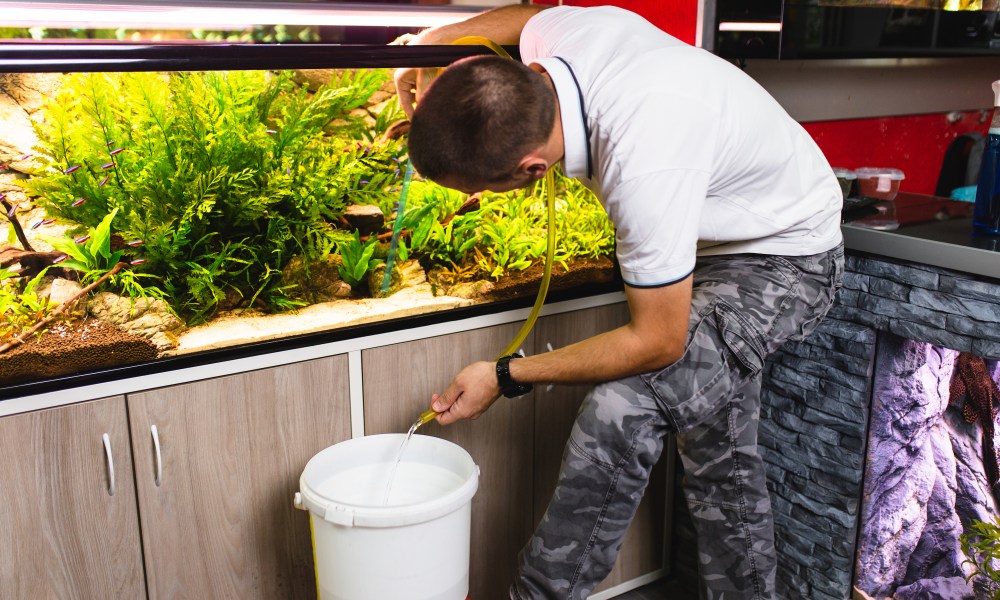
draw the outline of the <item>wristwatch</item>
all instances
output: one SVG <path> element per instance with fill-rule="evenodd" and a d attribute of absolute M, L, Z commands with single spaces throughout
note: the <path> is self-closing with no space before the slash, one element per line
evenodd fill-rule
<path fill-rule="evenodd" d="M 510 361 L 515 358 L 523 358 L 521 354 L 515 353 L 499 358 L 496 364 L 496 372 L 499 386 L 502 394 L 508 398 L 513 398 L 521 396 L 531 391 L 533 387 L 530 383 L 519 383 L 514 380 L 511 375 L 509 365 Z"/>

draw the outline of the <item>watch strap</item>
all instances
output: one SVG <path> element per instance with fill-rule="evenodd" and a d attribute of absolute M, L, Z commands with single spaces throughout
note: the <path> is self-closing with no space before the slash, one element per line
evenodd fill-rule
<path fill-rule="evenodd" d="M 496 372 L 499 386 L 502 394 L 508 398 L 513 398 L 521 396 L 530 392 L 534 387 L 529 383 L 519 383 L 515 381 L 511 375 L 509 364 L 512 359 L 517 358 L 524 358 L 519 353 L 509 354 L 498 359 L 496 365 Z"/>

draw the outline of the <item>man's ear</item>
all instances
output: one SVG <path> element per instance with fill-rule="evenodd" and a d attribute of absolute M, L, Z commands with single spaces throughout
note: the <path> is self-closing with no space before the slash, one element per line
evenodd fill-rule
<path fill-rule="evenodd" d="M 526 176 L 529 180 L 533 182 L 544 178 L 545 174 L 551 166 L 548 161 L 537 153 L 532 152 L 525 156 L 518 165 L 518 171 Z"/>

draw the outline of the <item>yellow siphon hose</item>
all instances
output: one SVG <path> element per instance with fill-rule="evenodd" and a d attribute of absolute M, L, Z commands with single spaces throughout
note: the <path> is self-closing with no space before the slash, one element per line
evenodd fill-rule
<path fill-rule="evenodd" d="M 526 320 L 518 333 L 512 341 L 496 359 L 516 352 L 532 329 L 537 319 L 546 297 L 550 282 L 555 250 L 555 180 L 553 172 L 550 168 L 546 174 L 544 182 L 547 211 L 547 238 L 546 257 L 542 280 L 533 306 Z M 474 45 L 480 45 L 488 47 L 498 55 L 508 58 L 513 58 L 501 46 L 486 38 L 478 36 L 467 36 L 456 40 L 453 44 Z M 418 427 L 434 419 L 438 413 L 430 409 L 420 415 L 414 426 Z"/>

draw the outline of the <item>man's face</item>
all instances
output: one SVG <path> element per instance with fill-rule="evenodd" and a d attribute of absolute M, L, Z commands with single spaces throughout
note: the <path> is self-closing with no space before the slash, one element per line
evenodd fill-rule
<path fill-rule="evenodd" d="M 449 177 L 441 178 L 436 182 L 445 187 L 458 190 L 468 194 L 486 191 L 497 193 L 501 193 L 523 188 L 532 184 L 534 181 L 527 177 L 520 177 L 512 176 L 512 177 L 498 182 L 482 183 L 471 181 L 461 180 L 456 177 Z"/>

